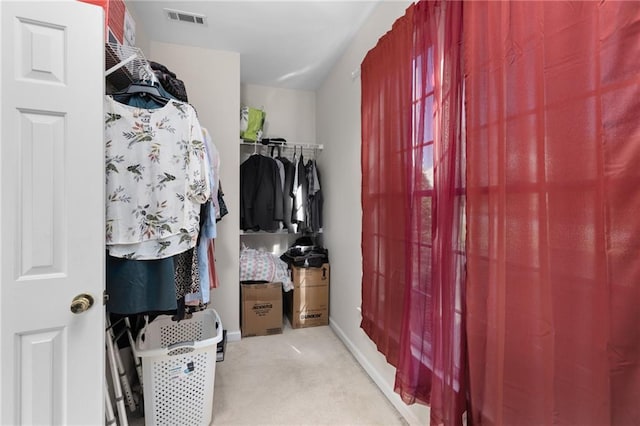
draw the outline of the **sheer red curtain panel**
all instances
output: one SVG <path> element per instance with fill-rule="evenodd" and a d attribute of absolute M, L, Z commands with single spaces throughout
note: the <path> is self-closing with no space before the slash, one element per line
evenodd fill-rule
<path fill-rule="evenodd" d="M 462 425 L 462 415 L 466 407 L 466 385 L 464 309 L 463 299 L 464 291 L 464 164 L 462 83 L 460 46 L 462 37 L 462 2 L 422 1 L 415 5 L 413 30 L 414 101 L 413 110 L 414 124 L 412 161 L 406 171 L 410 187 L 410 221 L 407 230 L 406 261 L 407 283 L 405 294 L 400 360 L 397 370 L 395 388 L 406 403 L 420 402 L 430 404 L 431 425 Z"/>
<path fill-rule="evenodd" d="M 464 274 L 463 179 L 462 96 L 460 53 L 462 10 L 459 2 L 423 1 L 409 7 L 406 13 L 367 55 L 362 65 L 362 131 L 363 283 L 362 327 L 391 364 L 397 367 L 395 390 L 407 404 L 420 403 L 431 405 L 431 424 L 461 425 L 466 400 L 463 301 Z"/>
<path fill-rule="evenodd" d="M 640 425 L 640 195 L 640 6 L 637 2 L 466 2 L 464 10 L 464 47 L 467 117 L 467 320 L 471 411 L 470 420 L 476 425 Z"/>
<path fill-rule="evenodd" d="M 368 52 L 361 65 L 361 109 L 362 131 L 361 158 L 362 184 L 361 200 L 362 204 L 362 254 L 363 258 L 362 297 L 362 328 L 386 357 L 390 364 L 397 365 L 400 342 L 400 331 L 402 322 L 404 290 L 406 284 L 405 269 L 406 252 L 405 229 L 408 219 L 408 189 L 406 175 L 410 152 L 412 128 L 411 115 L 411 83 L 412 79 L 411 48 L 413 5 L 407 9 L 406 14 L 395 22 L 391 30 L 379 40 L 376 46 Z"/>

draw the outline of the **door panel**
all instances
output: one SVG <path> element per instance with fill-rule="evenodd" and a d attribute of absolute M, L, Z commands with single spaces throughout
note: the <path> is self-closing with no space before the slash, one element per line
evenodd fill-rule
<path fill-rule="evenodd" d="M 104 172 L 103 124 L 104 63 L 103 18 L 102 8 L 74 1 L 3 1 L 0 5 L 0 363 L 0 424 L 104 424 L 104 311 L 102 301 L 104 286 Z M 74 314 L 69 310 L 72 299 L 82 292 L 94 297 L 95 305 L 84 313 Z"/>

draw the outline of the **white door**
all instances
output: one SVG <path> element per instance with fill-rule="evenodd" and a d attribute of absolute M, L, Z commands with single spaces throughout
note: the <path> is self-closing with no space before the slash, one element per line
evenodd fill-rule
<path fill-rule="evenodd" d="M 0 1 L 0 369 L 0 425 L 32 424 L 37 425 L 104 424 L 104 314 L 102 298 L 104 285 L 104 196 L 103 106 L 104 74 L 103 14 L 99 7 L 73 1 Z M 70 310 L 72 299 L 80 293 L 88 293 L 96 301 L 86 312 L 73 314 Z"/>

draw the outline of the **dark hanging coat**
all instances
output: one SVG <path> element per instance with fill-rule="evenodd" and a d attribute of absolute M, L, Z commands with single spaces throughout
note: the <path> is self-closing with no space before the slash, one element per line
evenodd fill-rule
<path fill-rule="evenodd" d="M 251 156 L 240 165 L 240 188 L 241 192 L 240 203 L 240 225 L 242 230 L 265 231 L 274 231 L 278 229 L 283 217 L 283 196 L 278 166 L 272 158 L 256 154 Z"/>

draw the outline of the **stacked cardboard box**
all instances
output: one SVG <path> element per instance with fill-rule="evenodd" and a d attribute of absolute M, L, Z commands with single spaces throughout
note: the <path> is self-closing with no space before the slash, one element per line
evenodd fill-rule
<path fill-rule="evenodd" d="M 285 310 L 291 324 L 292 328 L 299 328 L 324 325 L 328 325 L 329 321 L 329 264 L 325 263 L 321 267 L 315 268 L 292 267 L 292 277 L 294 289 L 284 294 Z"/>
<path fill-rule="evenodd" d="M 278 282 L 266 283 L 243 283 L 241 285 L 241 325 L 242 337 L 265 335 L 278 334 L 282 333 L 283 318 L 282 289 L 282 283 Z"/>

